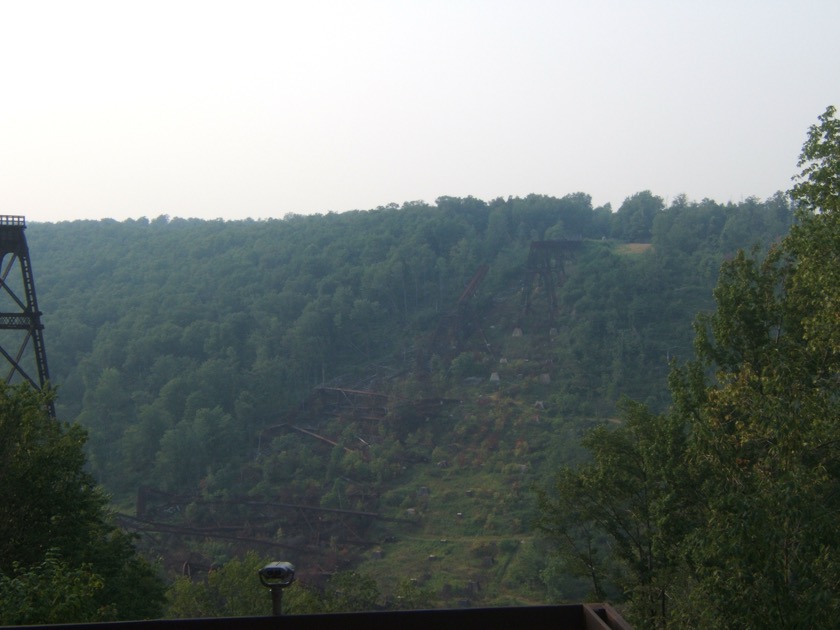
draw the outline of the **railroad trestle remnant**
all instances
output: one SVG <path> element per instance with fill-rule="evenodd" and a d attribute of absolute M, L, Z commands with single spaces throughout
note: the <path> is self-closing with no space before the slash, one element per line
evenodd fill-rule
<path fill-rule="evenodd" d="M 25 216 L 0 215 L 0 353 L 10 365 L 5 378 L 7 383 L 12 383 L 17 377 L 29 382 L 35 389 L 43 389 L 49 383 L 49 374 L 43 336 L 43 326 L 37 300 L 30 256 L 24 232 L 26 225 Z M 55 414 L 51 406 L 50 413 Z"/>

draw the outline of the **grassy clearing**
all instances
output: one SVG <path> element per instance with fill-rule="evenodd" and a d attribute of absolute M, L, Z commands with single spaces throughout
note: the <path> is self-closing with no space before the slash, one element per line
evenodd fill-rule
<path fill-rule="evenodd" d="M 652 248 L 652 244 L 648 243 L 628 243 L 620 245 L 616 248 L 616 252 L 622 254 L 639 254 L 647 251 Z"/>

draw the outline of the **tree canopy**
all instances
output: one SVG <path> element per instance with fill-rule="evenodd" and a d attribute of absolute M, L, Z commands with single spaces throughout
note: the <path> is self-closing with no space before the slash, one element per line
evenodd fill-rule
<path fill-rule="evenodd" d="M 163 586 L 153 569 L 135 553 L 131 538 L 110 522 L 106 497 L 84 469 L 84 431 L 80 426 L 60 423 L 49 416 L 46 405 L 53 393 L 36 391 L 27 385 L 12 387 L 0 383 L 0 562 L 0 623 L 11 624 L 150 618 L 159 614 L 163 603 Z"/>

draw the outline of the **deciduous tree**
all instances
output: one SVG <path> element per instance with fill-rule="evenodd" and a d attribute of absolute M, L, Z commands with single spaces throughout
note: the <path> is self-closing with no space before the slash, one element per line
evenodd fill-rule
<path fill-rule="evenodd" d="M 840 513 L 840 382 L 837 377 L 840 372 L 840 284 L 837 272 L 840 240 L 840 125 L 831 106 L 810 130 L 798 165 L 803 168 L 791 193 L 799 205 L 798 223 L 780 246 L 761 263 L 740 256 L 724 265 L 716 294 L 718 312 L 700 322 L 697 347 L 701 366 L 715 366 L 718 370 L 712 383 L 705 385 L 699 367 L 677 374 L 672 386 L 680 413 L 689 424 L 703 501 L 700 521 L 684 544 L 697 573 L 686 619 L 710 627 L 826 627 L 834 624 L 840 609 L 840 534 L 836 523 Z"/>
<path fill-rule="evenodd" d="M 622 405 L 622 425 L 616 428 L 598 427 L 585 437 L 584 445 L 592 454 L 592 462 L 576 468 L 562 471 L 553 492 L 543 492 L 540 497 L 541 517 L 538 524 L 544 533 L 557 542 L 567 571 L 590 579 L 593 598 L 601 599 L 618 589 L 628 601 L 627 617 L 646 627 L 664 627 L 669 617 L 675 590 L 681 585 L 678 576 L 682 571 L 678 544 L 687 527 L 693 495 L 686 471 L 686 441 L 683 427 L 674 416 L 653 414 L 641 404 L 625 401 Z M 605 552 L 605 540 L 611 553 Z"/>
<path fill-rule="evenodd" d="M 667 623 L 691 627 L 831 627 L 840 613 L 840 427 L 840 271 L 840 123 L 830 107 L 809 133 L 798 165 L 803 168 L 791 193 L 798 205 L 797 223 L 783 242 L 760 261 L 741 253 L 723 265 L 715 295 L 717 311 L 697 319 L 696 360 L 672 370 L 670 385 L 675 404 L 667 415 L 659 418 L 637 408 L 616 430 L 598 429 L 584 442 L 594 458 L 591 464 L 561 473 L 557 499 L 542 506 L 550 529 L 565 545 L 567 556 L 597 576 L 594 551 L 582 545 L 606 539 L 614 564 L 609 577 L 626 591 L 632 617 L 646 627 Z M 655 593 L 672 602 L 673 615 L 651 606 Z"/>
<path fill-rule="evenodd" d="M 84 468 L 85 459 L 82 449 L 86 435 L 79 426 L 56 422 L 46 411 L 52 392 L 38 392 L 28 386 L 10 387 L 0 382 L 0 553 L 0 590 L 3 602 L 1 623 L 25 623 L 143 618 L 159 615 L 163 599 L 163 586 L 150 566 L 136 555 L 129 537 L 111 524 L 106 507 L 107 499 Z M 27 595 L 23 600 L 12 594 L 24 590 Z"/>

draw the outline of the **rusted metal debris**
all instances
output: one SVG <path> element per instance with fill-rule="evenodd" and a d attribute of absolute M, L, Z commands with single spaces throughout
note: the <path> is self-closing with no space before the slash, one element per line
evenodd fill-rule
<path fill-rule="evenodd" d="M 398 409 L 403 413 L 410 410 L 412 414 L 420 416 L 433 417 L 442 413 L 446 410 L 461 403 L 460 399 L 433 397 L 412 401 L 406 401 L 399 404 Z"/>
<path fill-rule="evenodd" d="M 350 415 L 358 419 L 377 420 L 384 419 L 388 413 L 388 396 L 377 392 L 331 387 L 320 387 L 315 390 L 320 396 L 321 402 L 324 406 L 324 411 L 332 415 L 341 416 Z"/>
<path fill-rule="evenodd" d="M 253 498 L 238 498 L 222 500 L 204 500 L 194 496 L 177 495 L 154 489 L 146 488 L 146 492 L 152 492 L 156 495 L 166 500 L 166 505 L 176 505 L 182 507 L 190 504 L 203 505 L 229 505 L 246 506 L 258 508 L 276 508 L 282 510 L 290 510 L 337 514 L 362 517 L 376 520 L 385 521 L 401 522 L 401 519 L 386 517 L 377 512 L 352 510 L 283 502 L 257 500 Z M 144 519 L 139 514 L 135 519 L 139 521 Z"/>
<path fill-rule="evenodd" d="M 575 257 L 582 246 L 583 242 L 582 237 L 539 241 L 532 241 L 526 265 L 522 299 L 523 315 L 529 312 L 533 295 L 540 289 L 547 299 L 549 308 L 549 316 L 553 317 L 558 306 L 555 289 L 565 281 L 566 277 L 565 263 Z"/>
<path fill-rule="evenodd" d="M 489 270 L 489 265 L 482 264 L 468 283 L 458 300 L 458 306 L 462 307 L 474 296 Z"/>
<path fill-rule="evenodd" d="M 434 353 L 446 361 L 448 361 L 457 356 L 465 342 L 470 336 L 474 327 L 468 306 L 488 272 L 490 268 L 486 263 L 479 267 L 462 292 L 454 309 L 442 316 L 426 350 L 426 356 L 422 358 L 425 363 Z"/>

